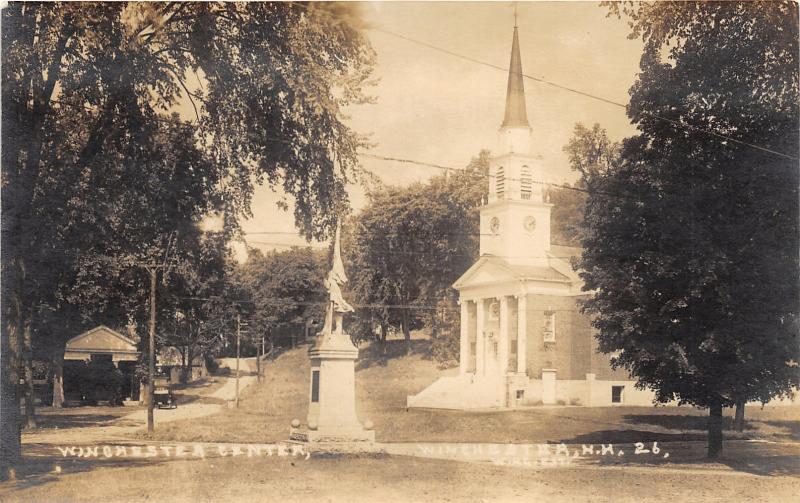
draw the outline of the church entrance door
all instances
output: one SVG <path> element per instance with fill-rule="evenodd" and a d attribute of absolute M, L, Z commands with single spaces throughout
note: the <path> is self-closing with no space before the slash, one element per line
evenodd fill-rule
<path fill-rule="evenodd" d="M 497 332 L 487 332 L 485 353 L 486 371 L 486 376 L 497 376 L 499 372 L 498 351 L 498 347 Z"/>
<path fill-rule="evenodd" d="M 499 303 L 495 303 L 490 306 L 489 316 L 485 323 L 485 343 L 484 348 L 485 376 L 494 377 L 498 376 L 500 367 L 499 362 L 499 337 L 500 333 L 499 316 L 499 307 L 494 305 Z"/>

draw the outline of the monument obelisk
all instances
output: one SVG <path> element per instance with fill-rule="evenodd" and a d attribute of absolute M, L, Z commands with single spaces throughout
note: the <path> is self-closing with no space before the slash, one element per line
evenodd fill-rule
<path fill-rule="evenodd" d="M 352 312 L 353 308 L 343 298 L 340 286 L 348 281 L 341 258 L 340 227 L 338 223 L 335 234 L 332 266 L 325 282 L 329 295 L 324 326 L 309 354 L 311 362 L 311 380 L 309 396 L 309 410 L 307 420 L 307 429 L 301 429 L 295 420 L 292 425 L 289 436 L 293 440 L 312 442 L 374 442 L 374 431 L 365 428 L 358 420 L 355 408 L 355 361 L 358 356 L 358 350 L 343 329 L 343 318 L 345 313 Z"/>

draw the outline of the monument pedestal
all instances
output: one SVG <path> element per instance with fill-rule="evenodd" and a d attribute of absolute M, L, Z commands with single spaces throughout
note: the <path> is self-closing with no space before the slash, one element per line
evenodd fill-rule
<path fill-rule="evenodd" d="M 290 431 L 290 440 L 315 443 L 374 442 L 375 437 L 374 430 L 365 428 L 358 420 L 355 408 L 355 361 L 358 356 L 358 350 L 352 343 L 348 334 L 334 333 L 320 333 L 318 342 L 309 352 L 311 363 L 311 381 L 307 422 L 307 428 L 292 427 Z"/>

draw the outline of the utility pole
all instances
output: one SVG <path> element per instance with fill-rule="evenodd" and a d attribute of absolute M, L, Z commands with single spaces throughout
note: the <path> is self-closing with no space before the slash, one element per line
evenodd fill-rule
<path fill-rule="evenodd" d="M 261 380 L 261 356 L 259 352 L 260 348 L 260 344 L 256 343 L 256 358 L 257 376 L 257 380 L 260 384 Z"/>
<path fill-rule="evenodd" d="M 155 344 L 156 322 L 156 294 L 158 269 L 165 269 L 162 279 L 166 285 L 167 274 L 169 270 L 168 266 L 170 250 L 175 238 L 175 231 L 170 236 L 164 256 L 163 264 L 159 264 L 155 262 L 143 263 L 138 263 L 150 274 L 150 311 L 149 330 L 148 365 L 147 408 L 147 430 L 148 434 L 154 433 L 154 389 L 155 367 Z"/>
<path fill-rule="evenodd" d="M 148 433 L 153 433 L 154 429 L 154 385 L 155 363 L 155 342 L 156 320 L 156 291 L 158 266 L 154 264 L 150 264 L 145 267 L 150 275 L 150 309 L 149 332 L 148 360 L 147 413 L 147 429 Z"/>
<path fill-rule="evenodd" d="M 237 337 L 236 342 L 237 346 L 236 351 L 236 362 L 235 401 L 235 405 L 238 409 L 239 405 L 239 382 L 240 360 L 240 338 L 241 318 L 239 313 L 237 313 Z"/>

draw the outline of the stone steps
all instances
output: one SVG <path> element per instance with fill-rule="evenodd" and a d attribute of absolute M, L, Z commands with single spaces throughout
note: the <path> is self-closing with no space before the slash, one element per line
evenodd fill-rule
<path fill-rule="evenodd" d="M 442 377 L 416 395 L 407 396 L 407 407 L 455 409 L 478 409 L 503 406 L 505 397 L 503 392 L 504 388 L 503 384 L 496 379 L 481 377 L 470 374 L 461 374 L 463 375 Z"/>

